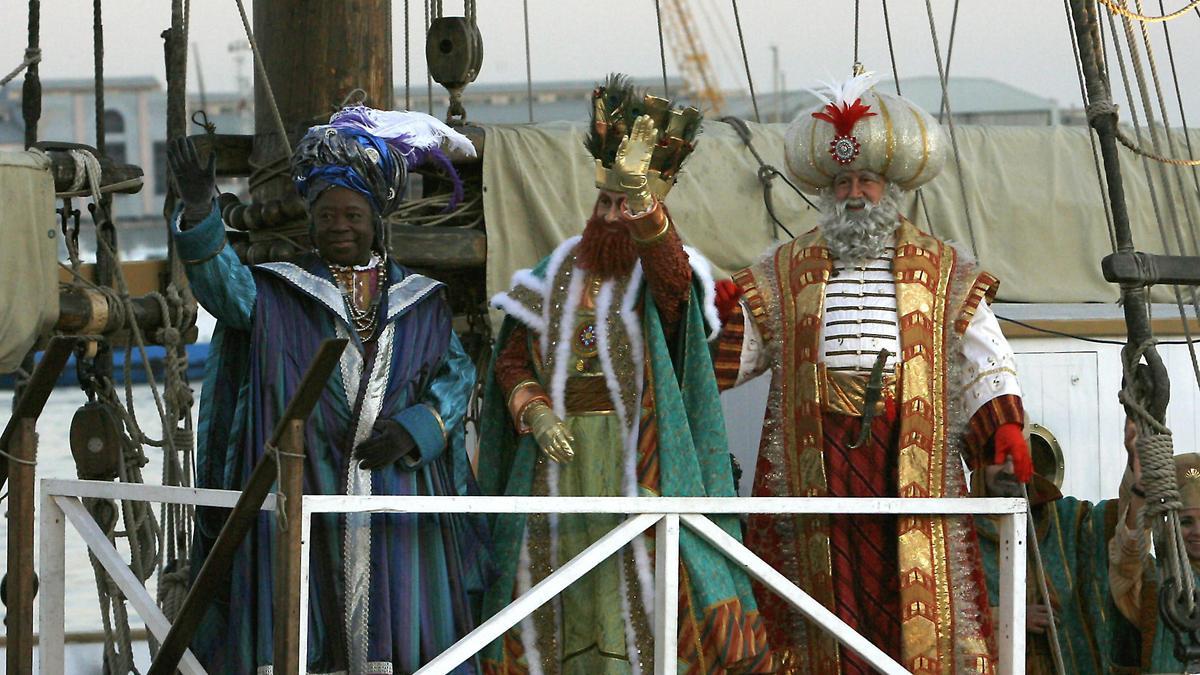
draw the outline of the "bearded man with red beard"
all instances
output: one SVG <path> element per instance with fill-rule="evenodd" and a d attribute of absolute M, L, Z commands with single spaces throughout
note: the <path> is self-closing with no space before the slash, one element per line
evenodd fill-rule
<path fill-rule="evenodd" d="M 1026 482 L 1033 468 L 1022 432 L 1024 418 L 1013 355 L 989 306 L 999 281 L 980 269 L 971 255 L 918 229 L 900 213 L 903 194 L 931 180 L 945 164 L 948 144 L 936 119 L 908 100 L 871 89 L 870 73 L 830 86 L 823 105 L 796 118 L 786 134 L 785 159 L 797 185 L 821 199 L 819 227 L 769 251 L 761 261 L 721 283 L 718 293 L 724 324 L 714 360 L 723 389 L 772 370 L 768 412 L 755 473 L 753 496 L 912 497 L 957 497 L 966 495 L 963 459 L 974 469 L 1012 457 L 1018 478 Z M 751 549 L 909 671 L 916 673 L 992 673 L 997 667 L 978 545 L 969 516 L 751 515 L 746 540 Z M 781 673 L 870 673 L 875 671 L 775 595 L 764 590 L 757 595 Z"/>
<path fill-rule="evenodd" d="M 585 145 L 596 160 L 598 196 L 582 236 L 565 241 L 535 267 L 515 273 L 511 289 L 494 297 L 491 304 L 505 313 L 486 385 L 480 424 L 479 480 L 485 494 L 575 496 L 735 496 L 724 425 L 709 348 L 718 324 L 710 264 L 683 244 L 663 200 L 693 146 L 701 121 L 697 109 L 673 109 L 670 102 L 637 92 L 617 75 L 593 92 L 591 129 Z M 491 673 L 619 674 L 653 671 L 654 645 L 649 613 L 654 606 L 653 536 L 646 532 L 483 651 L 485 669 Z M 696 536 L 681 537 L 678 654 L 681 673 L 773 672 L 748 577 Z M 500 575 L 484 597 L 484 618 L 491 616 L 623 521 L 620 515 L 537 514 L 495 516 L 493 527 L 494 559 Z M 729 534 L 741 537 L 736 519 L 719 520 Z"/>

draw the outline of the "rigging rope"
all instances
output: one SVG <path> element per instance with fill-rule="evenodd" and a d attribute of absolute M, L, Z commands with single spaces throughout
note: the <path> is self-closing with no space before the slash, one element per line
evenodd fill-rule
<path fill-rule="evenodd" d="M 957 27 L 957 21 L 959 14 L 959 0 L 955 0 L 952 16 L 952 20 L 946 56 L 946 60 L 945 65 L 947 82 L 950 76 L 950 71 Z M 938 118 L 939 123 L 943 122 L 943 117 L 950 115 L 948 95 L 946 88 L 943 88 L 942 97 L 939 109 Z"/>
<path fill-rule="evenodd" d="M 1194 9 L 1200 8 L 1200 0 L 1194 0 L 1184 7 L 1172 13 L 1159 16 L 1149 16 L 1141 14 L 1139 7 L 1138 12 L 1132 12 L 1125 7 L 1123 2 L 1119 4 L 1113 0 L 1099 0 L 1112 12 L 1118 14 L 1128 19 L 1133 19 L 1145 23 L 1165 22 L 1178 18 Z"/>
<path fill-rule="evenodd" d="M 1184 137 L 1189 156 L 1197 156 L 1192 146 L 1191 135 L 1187 132 L 1188 126 L 1178 76 L 1170 33 L 1169 25 L 1164 24 L 1163 29 L 1171 71 L 1181 119 L 1181 126 L 1184 130 Z M 1200 174 L 1194 166 L 1192 172 L 1194 186 L 1198 195 L 1200 195 Z M 1161 12 L 1163 7 L 1162 0 L 1158 0 Z M 1196 9 L 1197 15 L 1200 16 L 1200 9 Z"/>
<path fill-rule="evenodd" d="M 528 121 L 531 125 L 534 121 L 531 65 L 530 32 L 528 5 L 528 0 L 523 0 L 523 13 L 525 48 L 525 58 L 527 85 Z"/>
<path fill-rule="evenodd" d="M 860 36 L 860 4 L 861 0 L 854 0 L 854 17 L 853 40 L 853 54 L 852 69 L 856 74 L 861 64 L 859 56 Z"/>
<path fill-rule="evenodd" d="M 657 26 L 660 55 L 660 61 L 662 72 L 664 98 L 670 99 L 665 58 L 665 49 L 661 10 L 661 0 L 655 0 L 655 7 Z"/>
<path fill-rule="evenodd" d="M 1092 152 L 1092 156 L 1100 194 L 1105 213 L 1107 229 L 1112 253 L 1117 253 L 1117 247 L 1115 227 L 1101 167 L 1095 135 L 1089 129 L 1087 134 Z M 1070 6 L 1070 0 L 1064 0 L 1064 5 L 1067 22 L 1067 27 L 1072 47 L 1080 89 L 1080 100 L 1086 107 L 1087 103 L 1086 87 L 1072 13 Z"/>
<path fill-rule="evenodd" d="M 27 68 L 41 62 L 41 53 L 39 49 L 31 50 L 27 49 L 25 56 L 21 63 L 8 74 L 4 77 L 0 79 L 0 87 L 5 86 L 12 80 Z"/>
<path fill-rule="evenodd" d="M 411 92 L 410 69 L 410 15 L 409 0 L 404 0 L 404 51 L 405 57 L 404 61 L 405 93 L 405 110 L 411 110 Z"/>
<path fill-rule="evenodd" d="M 243 0 L 235 0 L 247 40 L 250 45 L 257 75 L 261 78 L 277 133 L 279 133 L 281 149 L 286 160 L 290 162 L 291 147 L 289 138 L 275 99 L 268 75 L 246 13 Z"/>
<path fill-rule="evenodd" d="M 969 197 L 966 187 L 964 172 L 956 136 L 953 116 L 948 97 L 948 84 L 939 46 L 931 2 L 931 0 L 925 0 L 933 45 L 944 100 L 947 113 L 947 123 L 953 152 L 955 159 L 956 174 L 963 199 L 963 204 L 973 255 L 977 258 L 978 252 Z"/>
<path fill-rule="evenodd" d="M 427 113 L 431 115 L 433 114 L 432 76 L 427 62 Z M 432 0 L 424 0 L 424 27 L 426 39 L 428 36 L 431 19 L 431 4 Z"/>
<path fill-rule="evenodd" d="M 24 127 L 24 144 L 26 149 L 32 147 L 37 139 L 38 121 L 41 115 L 41 87 L 38 61 L 27 66 L 22 92 L 22 116 Z M 40 62 L 40 0 L 29 0 L 28 11 L 26 59 L 36 55 Z"/>
<path fill-rule="evenodd" d="M 1141 56 L 1133 37 L 1132 24 L 1126 17 L 1123 22 L 1130 59 L 1137 81 L 1153 145 L 1157 151 L 1159 146 L 1154 116 L 1141 64 Z M 1177 307 L 1182 321 L 1185 335 L 1189 342 L 1189 353 L 1196 382 L 1200 387 L 1200 362 L 1195 351 L 1183 301 L 1182 291 L 1179 285 L 1172 285 Z M 1175 233 L 1180 255 L 1185 255 L 1185 251 L 1172 193 L 1165 167 L 1160 165 L 1160 175 Z M 1143 164 L 1155 211 L 1164 250 L 1169 253 L 1170 249 L 1169 239 L 1152 178 L 1149 164 L 1144 157 Z M 1128 100 L 1134 100 L 1124 64 L 1114 24 L 1113 33 Z M 1130 105 L 1136 135 L 1141 140 L 1140 124 L 1135 107 Z M 1193 290 L 1192 298 L 1200 317 L 1200 305 Z M 1113 16 L 1110 12 L 1108 21 L 1113 22 Z M 1141 0 L 1135 0 L 1139 9 Z"/>
<path fill-rule="evenodd" d="M 737 0 L 731 0 L 741 51 L 746 76 L 748 84 L 756 122 L 761 122 L 758 104 L 748 59 L 747 52 L 740 20 L 740 15 Z"/>

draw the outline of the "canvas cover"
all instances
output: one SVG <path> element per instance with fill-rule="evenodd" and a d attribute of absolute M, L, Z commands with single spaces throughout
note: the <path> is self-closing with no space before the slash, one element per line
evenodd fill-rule
<path fill-rule="evenodd" d="M 58 226 L 56 221 L 54 184 L 47 156 L 37 151 L 0 151 L 0 243 L 0 320 L 0 373 L 9 373 L 16 369 L 40 333 L 50 329 L 57 320 L 59 311 L 57 259 L 58 247 Z"/>
<path fill-rule="evenodd" d="M 1103 280 L 1099 260 L 1111 251 L 1104 200 L 1086 127 L 1028 127 L 955 126 L 975 239 L 975 248 L 984 268 L 1001 279 L 999 302 L 1051 303 L 1116 302 L 1119 288 Z M 583 144 L 586 127 L 581 123 L 556 122 L 532 125 L 485 126 L 484 201 L 488 249 L 487 294 L 508 289 L 513 271 L 532 266 L 564 239 L 580 233 L 595 200 L 594 165 Z M 729 124 L 708 120 L 699 137 L 699 145 L 665 202 L 686 243 L 697 248 L 716 265 L 719 278 L 756 261 L 774 240 L 775 232 L 764 204 L 757 164 Z M 1177 220 L 1187 253 L 1194 254 L 1197 228 L 1200 224 L 1200 192 L 1191 169 L 1159 166 L 1121 147 L 1121 165 L 1135 244 L 1140 251 L 1165 252 L 1147 181 L 1150 173 L 1167 227 L 1171 254 L 1179 251 L 1173 224 Z M 926 210 L 912 201 L 903 211 L 923 230 L 973 248 L 953 154 L 941 174 L 923 189 Z M 817 213 L 780 180 L 773 181 L 774 210 L 795 236 L 815 226 Z M 754 146 L 768 163 L 784 171 L 783 146 L 784 124 L 750 124 Z M 1174 302 L 1169 287 L 1156 288 L 1155 300 Z M 1181 132 L 1176 132 L 1176 150 L 1186 154 Z M 1200 148 L 1200 131 L 1192 130 L 1192 145 Z"/>

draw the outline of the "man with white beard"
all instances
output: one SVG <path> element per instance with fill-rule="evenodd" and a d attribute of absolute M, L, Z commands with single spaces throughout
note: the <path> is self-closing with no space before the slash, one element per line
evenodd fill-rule
<path fill-rule="evenodd" d="M 720 386 L 732 387 L 771 368 L 773 377 L 753 491 L 754 496 L 941 497 L 964 496 L 963 459 L 973 468 L 1013 458 L 1019 478 L 1027 481 L 1031 468 L 1013 356 L 988 305 L 999 282 L 978 268 L 970 255 L 921 231 L 899 212 L 902 195 L 934 177 L 945 163 L 946 144 L 936 120 L 907 100 L 871 90 L 869 74 L 829 88 L 823 105 L 798 117 L 788 129 L 785 152 L 788 169 L 802 188 L 820 197 L 822 213 L 818 228 L 782 244 L 717 288 L 723 328 L 714 361 Z M 750 517 L 747 546 L 913 673 L 994 672 L 996 655 L 973 524 L 969 518 L 934 516 L 760 516 Z M 764 588 L 756 596 L 782 673 L 869 673 L 872 669 Z"/>

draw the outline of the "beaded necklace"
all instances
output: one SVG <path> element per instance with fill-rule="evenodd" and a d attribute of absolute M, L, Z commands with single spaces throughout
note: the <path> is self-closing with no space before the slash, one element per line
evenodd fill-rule
<path fill-rule="evenodd" d="M 340 291 L 352 324 L 361 339 L 365 341 L 372 337 L 378 324 L 378 314 L 379 302 L 382 294 L 378 291 L 386 285 L 387 270 L 381 257 L 373 251 L 370 260 L 366 265 L 343 266 L 325 261 Z"/>

